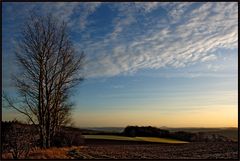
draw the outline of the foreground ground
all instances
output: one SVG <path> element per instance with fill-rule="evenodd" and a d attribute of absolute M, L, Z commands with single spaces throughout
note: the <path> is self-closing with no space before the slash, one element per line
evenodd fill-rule
<path fill-rule="evenodd" d="M 199 143 L 177 144 L 167 144 L 147 143 L 143 144 L 139 143 L 132 144 L 132 143 L 119 144 L 115 143 L 110 144 L 106 142 L 99 143 L 98 145 L 93 143 L 89 142 L 88 146 L 84 146 L 80 148 L 76 148 L 71 150 L 69 154 L 73 158 L 78 159 L 82 158 L 91 159 L 238 159 L 238 147 L 237 143 Z"/>
<path fill-rule="evenodd" d="M 142 142 L 122 141 L 98 140 L 93 139 L 89 139 L 84 146 L 73 147 L 65 148 L 55 148 L 44 150 L 36 150 L 30 153 L 29 158 L 32 159 L 238 159 L 238 147 L 237 142 L 221 143 L 198 143 L 176 144 L 170 144 Z M 2 158 L 10 158 L 10 154 L 4 154 Z"/>

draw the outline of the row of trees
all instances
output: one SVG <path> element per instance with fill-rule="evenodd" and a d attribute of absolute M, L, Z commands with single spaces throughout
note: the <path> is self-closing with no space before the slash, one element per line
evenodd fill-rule
<path fill-rule="evenodd" d="M 13 99 L 4 93 L 3 96 L 6 106 L 13 108 L 26 116 L 32 124 L 36 125 L 40 139 L 42 148 L 47 148 L 51 146 L 51 141 L 61 126 L 69 122 L 72 104 L 69 99 L 71 89 L 82 81 L 83 77 L 80 72 L 83 69 L 85 53 L 77 53 L 70 38 L 67 25 L 64 21 L 61 21 L 52 15 L 42 16 L 32 13 L 24 24 L 16 53 L 15 53 L 19 72 L 13 76 L 13 81 L 19 95 L 20 101 L 16 103 Z"/>
<path fill-rule="evenodd" d="M 124 130 L 122 134 L 126 136 L 134 137 L 138 136 L 155 137 L 168 137 L 170 133 L 168 130 L 165 130 L 150 126 L 127 126 Z"/>

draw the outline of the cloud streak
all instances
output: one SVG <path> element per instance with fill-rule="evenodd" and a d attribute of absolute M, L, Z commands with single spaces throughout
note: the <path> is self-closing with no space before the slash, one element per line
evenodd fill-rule
<path fill-rule="evenodd" d="M 129 13 L 129 16 L 116 23 L 112 34 L 120 33 L 126 37 L 120 37 L 116 40 L 111 37 L 107 37 L 102 41 L 95 42 L 89 44 L 90 52 L 99 51 L 97 60 L 89 58 L 89 67 L 85 70 L 89 77 L 106 76 L 112 76 L 120 74 L 130 74 L 142 69 L 150 68 L 151 69 L 158 69 L 164 67 L 180 68 L 192 65 L 200 62 L 204 63 L 210 61 L 216 60 L 218 58 L 215 54 L 216 49 L 232 49 L 237 47 L 238 36 L 237 23 L 237 17 L 238 9 L 236 3 L 221 3 L 201 3 L 197 4 L 197 7 L 192 7 L 193 3 L 178 3 L 159 4 L 155 9 L 161 11 L 162 6 L 166 8 L 168 17 L 162 18 L 159 16 L 150 16 L 149 21 L 145 19 L 143 23 L 149 24 L 156 19 L 155 25 L 147 28 L 143 28 L 143 34 L 138 34 L 138 29 L 133 26 L 130 27 L 132 31 L 125 30 L 135 23 L 137 18 L 135 14 Z M 179 15 L 185 15 L 177 17 L 172 15 L 173 13 Z M 137 7 L 131 7 L 132 11 Z M 165 24 L 161 23 L 165 21 Z"/>
<path fill-rule="evenodd" d="M 238 25 L 237 21 L 238 15 L 238 10 L 237 3 L 232 2 L 204 3 L 190 3 L 144 2 L 127 3 L 125 2 L 116 4 L 95 2 L 83 3 L 76 2 L 72 3 L 62 3 L 64 2 L 54 3 L 49 2 L 47 3 L 24 3 L 18 7 L 19 3 L 13 3 L 5 8 L 5 13 L 11 14 L 14 9 L 17 13 L 9 18 L 9 22 L 14 22 L 21 21 L 28 15 L 27 10 L 34 9 L 42 13 L 46 13 L 53 10 L 56 16 L 62 18 L 69 23 L 72 31 L 76 33 L 75 37 L 83 37 L 75 40 L 76 46 L 79 51 L 84 50 L 87 55 L 87 65 L 85 69 L 85 74 L 87 78 L 96 77 L 109 77 L 121 74 L 132 74 L 142 69 L 159 69 L 164 67 L 177 68 L 189 67 L 197 63 L 206 63 L 220 59 L 216 54 L 216 50 L 221 49 L 236 49 L 238 45 Z M 107 25 L 102 26 L 92 22 L 95 20 L 89 17 L 97 12 L 103 6 L 107 7 L 111 9 L 108 14 L 115 13 Z M 5 33 L 17 33 L 16 22 L 13 26 L 8 26 L 12 30 L 3 29 Z M 14 37 L 6 34 L 3 41 L 9 41 Z M 108 32 L 101 34 L 102 29 L 108 27 Z"/>

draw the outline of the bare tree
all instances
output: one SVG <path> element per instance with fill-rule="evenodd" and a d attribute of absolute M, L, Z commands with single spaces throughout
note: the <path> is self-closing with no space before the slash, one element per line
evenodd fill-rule
<path fill-rule="evenodd" d="M 10 106 L 28 117 L 30 121 L 38 127 L 42 147 L 50 147 L 52 138 L 56 133 L 60 126 L 67 122 L 69 119 L 71 108 L 71 104 L 68 99 L 71 93 L 71 89 L 84 79 L 80 73 L 84 63 L 84 54 L 82 53 L 78 54 L 75 50 L 69 36 L 66 23 L 64 21 L 60 21 L 55 17 L 50 14 L 46 16 L 40 16 L 33 13 L 24 25 L 21 34 L 21 38 L 19 42 L 19 48 L 16 52 L 16 57 L 19 69 L 21 72 L 13 78 L 17 89 L 21 98 L 21 102 L 16 105 L 13 102 L 9 97 L 4 96 L 6 103 Z"/>

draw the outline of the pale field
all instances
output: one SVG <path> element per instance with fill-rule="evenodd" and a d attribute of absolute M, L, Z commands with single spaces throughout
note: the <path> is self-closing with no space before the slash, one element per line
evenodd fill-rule
<path fill-rule="evenodd" d="M 84 135 L 84 138 L 89 139 L 95 139 L 112 140 L 116 140 L 133 141 L 140 141 L 147 142 L 164 143 L 187 143 L 189 142 L 183 141 L 172 139 L 165 138 L 151 137 L 130 137 L 122 136 L 106 135 Z"/>

